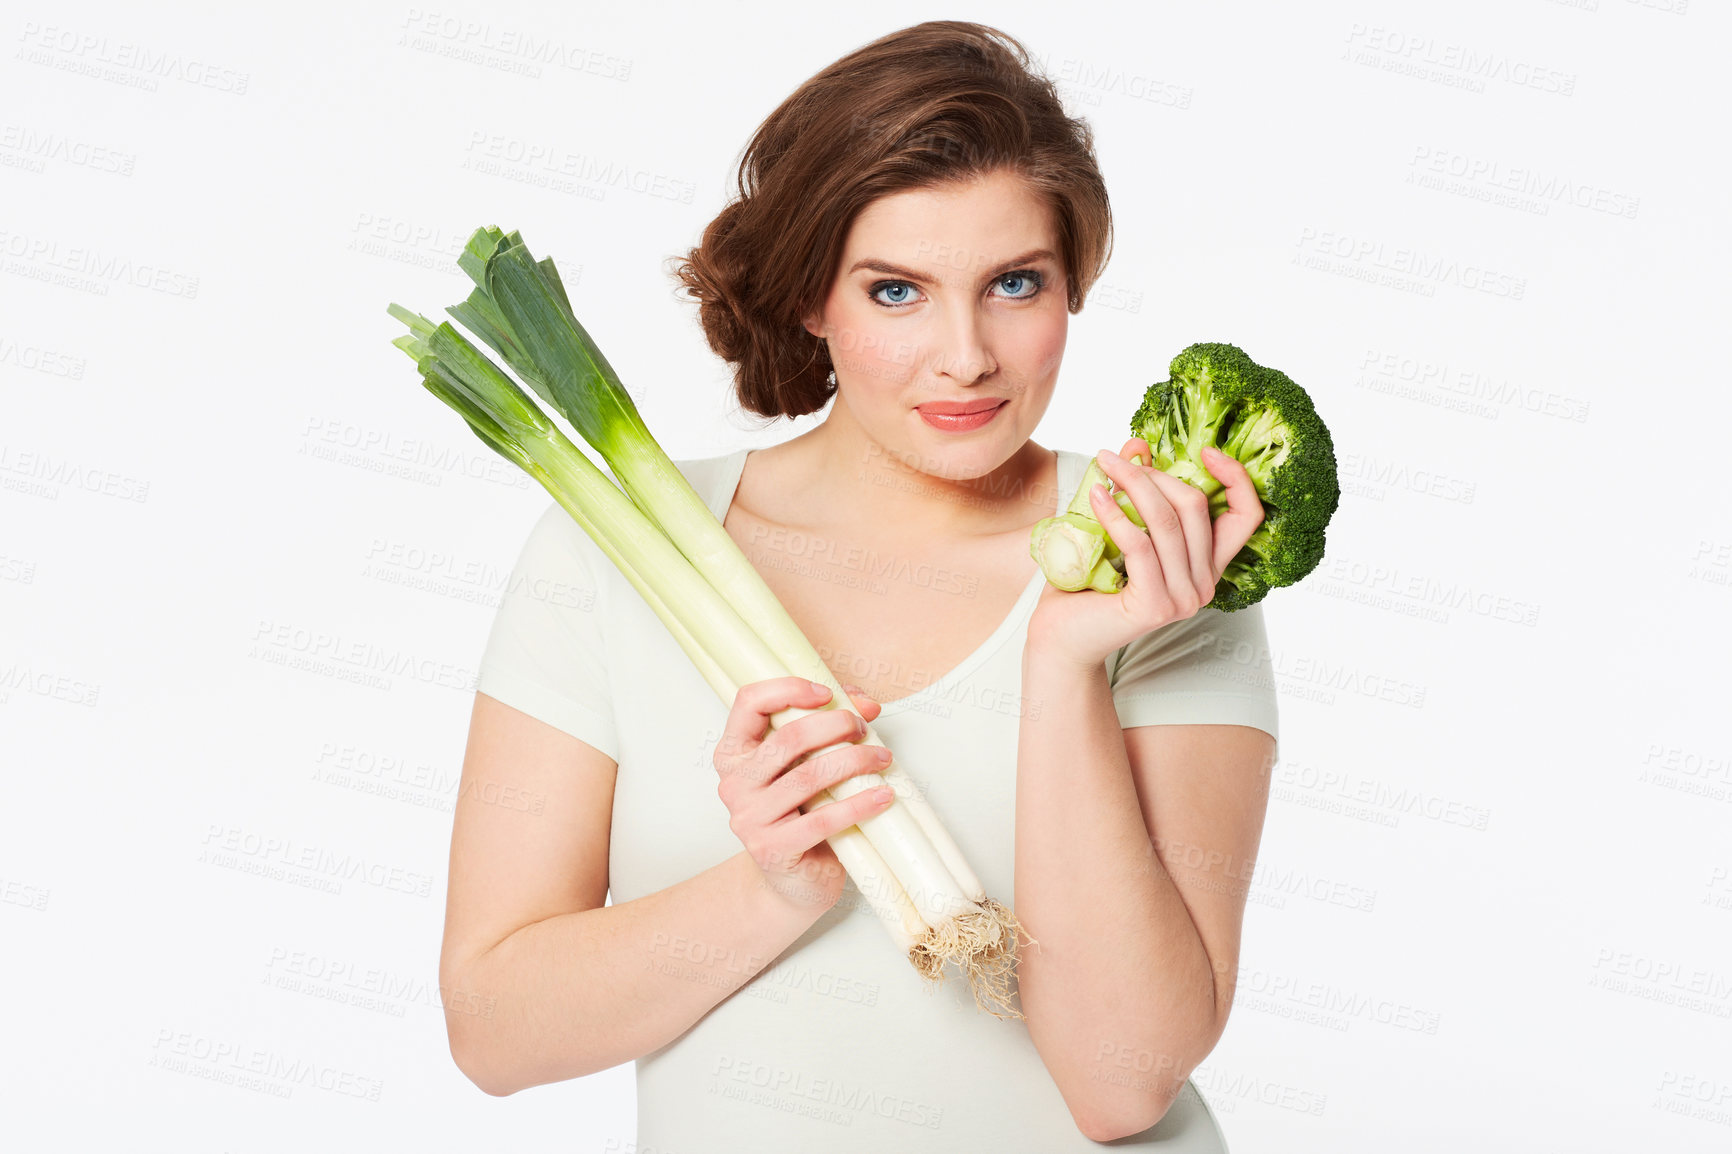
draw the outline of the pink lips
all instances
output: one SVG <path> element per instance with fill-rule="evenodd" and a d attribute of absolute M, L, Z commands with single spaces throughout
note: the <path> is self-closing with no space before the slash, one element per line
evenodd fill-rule
<path fill-rule="evenodd" d="M 963 402 L 930 402 L 917 407 L 922 418 L 932 427 L 951 432 L 964 432 L 979 428 L 990 422 L 1006 402 L 1003 398 Z"/>

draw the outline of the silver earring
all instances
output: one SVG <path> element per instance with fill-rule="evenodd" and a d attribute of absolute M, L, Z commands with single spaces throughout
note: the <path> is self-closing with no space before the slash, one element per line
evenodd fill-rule
<path fill-rule="evenodd" d="M 827 383 L 832 387 L 837 386 L 837 378 L 834 370 L 832 369 L 827 376 Z"/>

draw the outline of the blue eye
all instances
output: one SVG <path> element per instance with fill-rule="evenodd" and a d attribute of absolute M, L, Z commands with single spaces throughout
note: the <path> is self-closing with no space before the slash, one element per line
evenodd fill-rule
<path fill-rule="evenodd" d="M 1019 270 L 1004 275 L 998 282 L 1002 286 L 1009 284 L 1022 284 L 1028 286 L 1027 291 L 1021 292 L 1012 291 L 1008 294 L 1011 299 L 1026 299 L 1037 294 L 1042 286 L 1043 280 L 1039 273 L 1032 270 Z"/>
<path fill-rule="evenodd" d="M 1037 270 L 1023 269 L 1001 275 L 995 283 L 1001 287 L 1009 286 L 1010 292 L 998 294 L 1006 299 L 1019 300 L 1028 300 L 1039 294 L 1044 285 L 1044 275 Z M 916 287 L 907 281 L 881 281 L 869 288 L 869 297 L 885 308 L 902 308 L 914 303 Z M 893 294 L 887 298 L 879 294 Z"/>

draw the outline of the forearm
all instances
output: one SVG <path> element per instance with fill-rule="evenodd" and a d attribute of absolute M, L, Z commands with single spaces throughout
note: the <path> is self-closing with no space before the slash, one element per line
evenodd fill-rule
<path fill-rule="evenodd" d="M 1038 945 L 1025 950 L 1018 969 L 1022 1003 L 1032 1039 L 1079 1124 L 1089 1136 L 1131 1134 L 1158 1120 L 1218 1036 L 1210 959 L 1177 888 L 1160 863 L 1138 799 L 1104 664 L 1085 669 L 1042 659 L 1032 646 L 1025 651 L 1023 695 L 1040 709 L 1026 713 L 1020 723 L 1016 804 L 1015 903 L 1017 913 Z"/>
<path fill-rule="evenodd" d="M 750 855 L 742 852 L 687 880 L 626 903 L 555 916 L 519 929 L 456 976 L 462 1006 L 446 1008 L 453 1052 L 464 1072 L 482 1089 L 495 1096 L 592 1073 L 632 1060 L 672 1041 L 778 957 L 824 913 L 824 906 L 791 902 L 770 888 Z"/>

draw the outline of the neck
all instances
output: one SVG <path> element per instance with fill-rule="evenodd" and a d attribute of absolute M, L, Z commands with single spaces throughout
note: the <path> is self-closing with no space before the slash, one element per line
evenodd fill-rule
<path fill-rule="evenodd" d="M 869 532 L 911 532 L 965 537 L 987 535 L 1026 527 L 1053 512 L 1058 496 L 1043 480 L 1055 463 L 1055 453 L 1029 440 L 993 471 L 978 477 L 954 479 L 931 475 L 920 468 L 923 462 L 906 459 L 870 438 L 839 399 L 821 425 L 787 444 L 797 455 L 805 500 L 827 509 L 827 519 L 840 518 Z"/>

